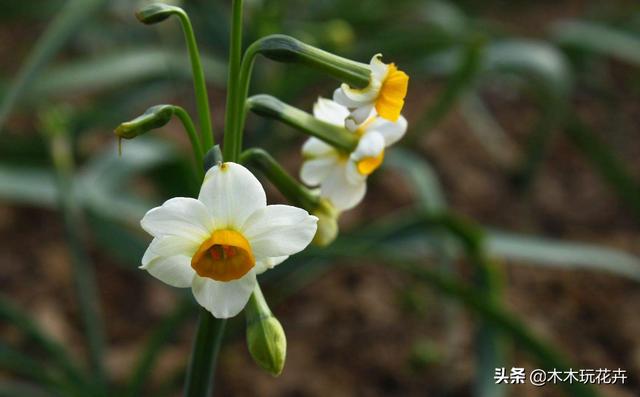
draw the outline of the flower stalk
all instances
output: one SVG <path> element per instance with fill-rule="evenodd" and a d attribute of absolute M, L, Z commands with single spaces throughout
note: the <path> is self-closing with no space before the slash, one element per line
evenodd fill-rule
<path fill-rule="evenodd" d="M 293 127 L 300 131 L 317 138 L 347 153 L 352 152 L 357 147 L 358 141 L 357 136 L 349 131 L 345 128 L 322 121 L 310 114 L 285 103 L 270 95 L 261 94 L 253 96 L 247 100 L 247 108 L 253 112 L 264 117 L 275 119 Z"/>
<path fill-rule="evenodd" d="M 163 21 L 173 15 L 177 16 L 181 24 L 188 50 L 192 71 L 197 110 L 199 118 L 200 130 L 205 151 L 209 149 L 215 144 L 213 133 L 207 89 L 195 35 L 189 18 L 185 11 L 179 7 L 169 5 L 160 3 L 154 3 L 143 8 L 136 13 L 138 20 L 145 24 L 154 24 Z"/>
<path fill-rule="evenodd" d="M 262 368 L 274 376 L 279 376 L 284 368 L 286 357 L 286 337 L 282 326 L 278 320 L 271 312 L 261 290 L 260 286 L 256 285 L 253 293 L 245 309 L 246 325 L 246 336 L 248 349 L 255 362 L 259 364 Z"/>
<path fill-rule="evenodd" d="M 232 141 L 233 149 L 229 148 L 228 153 L 232 150 L 239 156 L 242 146 L 242 136 L 246 115 L 245 103 L 247 99 L 251 75 L 255 59 L 258 54 L 262 54 L 266 57 L 279 62 L 292 63 L 301 63 L 319 70 L 356 87 L 366 87 L 369 83 L 371 71 L 368 65 L 353 61 L 330 53 L 309 45 L 289 36 L 283 35 L 269 35 L 258 40 L 248 47 L 243 56 L 239 73 L 236 101 L 234 105 L 235 109 L 235 116 L 231 127 L 233 132 Z"/>
<path fill-rule="evenodd" d="M 320 198 L 303 185 L 299 183 L 292 177 L 282 167 L 269 153 L 262 149 L 258 148 L 252 148 L 246 150 L 240 155 L 240 163 L 253 166 L 261 170 L 265 175 L 287 199 L 292 205 L 303 208 L 311 212 L 319 206 L 320 202 Z"/>

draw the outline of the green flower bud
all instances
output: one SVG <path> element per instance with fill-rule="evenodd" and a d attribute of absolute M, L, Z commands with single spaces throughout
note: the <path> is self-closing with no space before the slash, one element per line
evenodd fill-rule
<path fill-rule="evenodd" d="M 164 21 L 172 15 L 178 13 L 182 13 L 183 11 L 181 8 L 161 3 L 154 3 L 140 9 L 136 14 L 137 19 L 141 22 L 148 25 L 158 23 Z"/>
<path fill-rule="evenodd" d="M 310 213 L 318 217 L 317 230 L 316 234 L 312 242 L 315 245 L 322 247 L 326 246 L 333 242 L 337 236 L 339 231 L 338 221 L 339 211 L 327 200 L 321 197 L 318 208 Z"/>
<path fill-rule="evenodd" d="M 256 363 L 265 370 L 274 376 L 279 376 L 283 370 L 286 358 L 286 337 L 282 326 L 275 316 L 271 312 L 263 296 L 259 286 L 257 286 L 248 303 L 245 309 L 247 325 L 246 335 L 248 348 L 251 355 Z"/>
<path fill-rule="evenodd" d="M 164 126 L 170 121 L 174 114 L 176 108 L 172 105 L 156 105 L 146 110 L 143 114 L 132 120 L 120 124 L 114 131 L 118 138 L 131 139 L 150 131 Z"/>

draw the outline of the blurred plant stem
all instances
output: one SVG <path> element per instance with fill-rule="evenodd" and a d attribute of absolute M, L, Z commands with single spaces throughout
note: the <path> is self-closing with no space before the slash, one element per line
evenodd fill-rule
<path fill-rule="evenodd" d="M 468 42 L 462 50 L 462 54 L 459 64 L 450 77 L 445 87 L 436 99 L 435 103 L 428 108 L 421 118 L 417 121 L 412 129 L 413 133 L 404 140 L 404 144 L 408 147 L 414 146 L 419 138 L 429 132 L 444 118 L 463 95 L 473 84 L 481 69 L 486 38 L 482 36 L 470 38 Z"/>
<path fill-rule="evenodd" d="M 573 115 L 564 131 L 569 138 L 593 165 L 599 173 L 602 179 L 615 191 L 618 196 L 633 212 L 636 219 L 640 219 L 640 184 L 636 182 L 625 166 L 611 149 L 598 138 L 596 134 L 579 119 L 577 115 Z"/>
<path fill-rule="evenodd" d="M 59 190 L 59 204 L 63 214 L 67 241 L 69 245 L 73 270 L 74 282 L 76 287 L 78 303 L 88 341 L 89 358 L 94 379 L 94 391 L 99 395 L 103 395 L 106 391 L 106 380 L 103 366 L 104 344 L 103 324 L 100 310 L 98 290 L 93 266 L 83 244 L 84 227 L 81 206 L 76 200 L 73 181 L 74 171 L 74 162 L 69 133 L 69 123 L 70 115 L 68 110 L 62 107 L 49 109 L 41 114 L 41 124 L 42 132 L 48 140 L 51 157 L 56 173 Z"/>
<path fill-rule="evenodd" d="M 191 355 L 191 360 L 189 365 L 184 393 L 185 397 L 207 397 L 212 395 L 214 383 L 214 374 L 218 356 L 222 341 L 227 320 L 214 318 L 206 309 L 200 307 L 200 317 L 196 336 Z"/>

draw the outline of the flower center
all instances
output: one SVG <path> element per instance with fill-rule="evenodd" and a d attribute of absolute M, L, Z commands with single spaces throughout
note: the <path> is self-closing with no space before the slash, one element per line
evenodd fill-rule
<path fill-rule="evenodd" d="M 250 271 L 255 264 L 255 260 L 249 243 L 243 235 L 235 231 L 225 229 L 214 231 L 210 238 L 204 241 L 192 258 L 191 265 L 198 275 L 202 277 L 207 277 L 219 281 L 230 281 L 240 278 Z"/>
<path fill-rule="evenodd" d="M 407 92 L 409 78 L 407 74 L 398 70 L 394 63 L 388 65 L 387 75 L 384 80 L 375 104 L 375 108 L 380 116 L 391 121 L 396 121 L 399 117 L 404 104 L 404 99 Z"/>
<path fill-rule="evenodd" d="M 357 169 L 360 174 L 365 175 L 369 175 L 379 167 L 382 163 L 384 159 L 384 150 L 382 150 L 379 155 L 372 157 L 366 157 L 362 159 L 357 162 Z"/>

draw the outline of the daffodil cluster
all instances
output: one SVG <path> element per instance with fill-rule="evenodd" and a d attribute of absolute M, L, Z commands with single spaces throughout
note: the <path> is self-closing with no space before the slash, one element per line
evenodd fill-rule
<path fill-rule="evenodd" d="M 366 178 L 381 165 L 384 159 L 385 149 L 401 139 L 407 128 L 407 121 L 401 114 L 408 85 L 408 76 L 393 64 L 386 64 L 381 61 L 381 55 L 377 54 L 371 60 L 370 65 L 371 73 L 369 85 L 362 89 L 355 89 L 344 83 L 333 92 L 333 100 L 319 98 L 313 107 L 313 114 L 316 118 L 329 124 L 344 127 L 358 139 L 355 149 L 349 152 L 335 147 L 316 137 L 308 139 L 302 149 L 304 162 L 300 174 L 302 181 L 309 186 L 319 186 L 321 196 L 327 199 L 339 211 L 347 210 L 356 206 L 363 198 L 366 192 Z"/>

